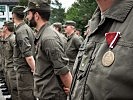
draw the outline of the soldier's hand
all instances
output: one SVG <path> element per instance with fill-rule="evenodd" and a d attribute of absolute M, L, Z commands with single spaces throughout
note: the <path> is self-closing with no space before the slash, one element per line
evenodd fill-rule
<path fill-rule="evenodd" d="M 64 90 L 67 95 L 69 95 L 70 89 L 65 87 L 63 87 Z"/>

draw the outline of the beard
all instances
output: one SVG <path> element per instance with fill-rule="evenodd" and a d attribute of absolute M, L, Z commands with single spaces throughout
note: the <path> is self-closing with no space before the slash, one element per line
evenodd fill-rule
<path fill-rule="evenodd" d="M 36 27 L 37 25 L 37 24 L 34 19 L 34 18 L 33 16 L 31 20 L 29 20 L 29 26 L 32 27 Z"/>

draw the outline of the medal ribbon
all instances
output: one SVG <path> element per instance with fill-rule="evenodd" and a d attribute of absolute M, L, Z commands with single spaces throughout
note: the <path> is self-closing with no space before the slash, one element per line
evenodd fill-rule
<path fill-rule="evenodd" d="M 107 32 L 109 33 L 105 33 L 106 40 L 108 45 L 110 46 L 108 47 L 112 49 L 113 47 L 114 49 L 114 47 L 118 41 L 120 37 L 120 32 Z"/>

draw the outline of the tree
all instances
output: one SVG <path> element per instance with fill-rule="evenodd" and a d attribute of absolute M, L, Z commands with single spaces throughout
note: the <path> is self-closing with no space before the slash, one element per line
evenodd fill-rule
<path fill-rule="evenodd" d="M 77 0 L 77 2 L 74 2 L 70 8 L 68 10 L 66 14 L 66 20 L 74 20 L 77 24 L 77 28 L 83 29 L 82 30 L 82 32 L 86 29 L 84 28 L 87 24 L 89 19 L 91 18 L 93 13 L 96 8 L 97 5 L 96 4 L 95 0 Z"/>
<path fill-rule="evenodd" d="M 62 4 L 57 0 L 54 0 L 52 3 L 52 10 L 50 20 L 51 23 L 58 22 L 64 23 L 62 22 L 64 22 L 65 14 L 65 10 L 66 9 L 62 8 Z"/>
<path fill-rule="evenodd" d="M 27 6 L 28 4 L 28 0 L 19 0 L 19 5 L 23 6 Z"/>

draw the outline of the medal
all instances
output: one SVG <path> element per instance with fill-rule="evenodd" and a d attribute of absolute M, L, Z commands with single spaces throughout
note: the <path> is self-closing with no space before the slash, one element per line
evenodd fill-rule
<path fill-rule="evenodd" d="M 120 37 L 120 32 L 108 32 L 110 33 L 106 33 L 105 35 L 107 43 L 109 46 L 109 51 L 108 51 L 103 55 L 102 60 L 102 64 L 106 67 L 108 67 L 113 64 L 113 63 L 115 59 L 115 57 L 114 53 L 110 50 L 113 49 L 117 42 Z"/>
<path fill-rule="evenodd" d="M 106 52 L 103 56 L 102 60 L 102 64 L 107 67 L 109 66 L 114 62 L 115 58 L 114 53 L 113 52 L 109 50 L 109 51 Z"/>

